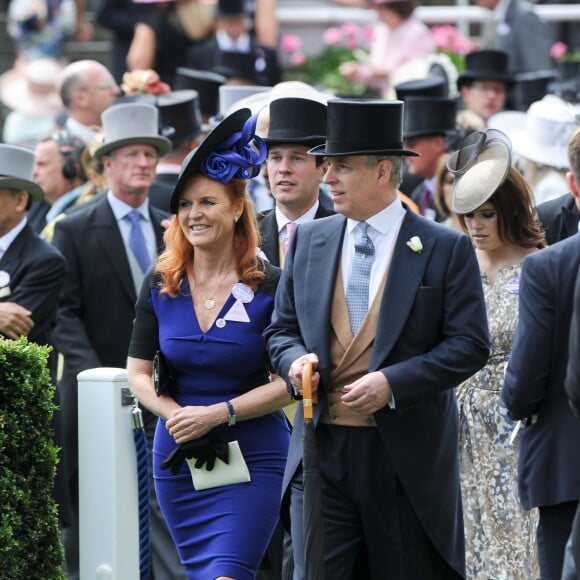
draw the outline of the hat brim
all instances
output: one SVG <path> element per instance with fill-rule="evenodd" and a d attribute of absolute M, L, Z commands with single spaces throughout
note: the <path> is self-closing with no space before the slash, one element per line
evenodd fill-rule
<path fill-rule="evenodd" d="M 170 202 L 170 211 L 175 214 L 178 209 L 178 202 L 185 185 L 189 178 L 199 172 L 202 163 L 211 152 L 234 133 L 242 130 L 245 123 L 251 115 L 250 109 L 244 108 L 235 111 L 231 114 L 223 119 L 206 137 L 199 146 L 188 155 L 183 162 L 177 183 L 174 189 Z"/>
<path fill-rule="evenodd" d="M 171 142 L 168 138 L 161 136 L 156 137 L 149 135 L 147 136 L 136 136 L 117 140 L 105 143 L 95 150 L 94 154 L 94 158 L 98 161 L 105 155 L 118 148 L 125 146 L 137 144 L 142 145 L 150 145 L 156 148 L 160 156 L 163 156 L 170 151 L 172 146 Z"/>
<path fill-rule="evenodd" d="M 325 143 L 309 150 L 308 153 L 317 156 L 342 156 L 365 155 L 381 155 L 404 156 L 420 156 L 420 154 L 416 152 L 404 149 L 356 149 L 348 148 L 345 150 L 327 148 L 327 144 Z"/>
<path fill-rule="evenodd" d="M 511 166 L 511 157 L 509 149 L 504 142 L 498 141 L 489 145 L 479 154 L 475 163 L 463 174 L 456 179 L 452 189 L 451 207 L 452 211 L 458 214 L 465 214 L 473 211 L 478 208 L 491 198 L 500 185 L 505 181 Z"/>
<path fill-rule="evenodd" d="M 0 177 L 0 188 L 12 189 L 18 191 L 24 190 L 28 193 L 33 201 L 40 201 L 44 199 L 44 193 L 41 187 L 34 182 L 14 177 Z"/>
<path fill-rule="evenodd" d="M 466 71 L 460 74 L 457 79 L 457 84 L 458 90 L 471 83 L 478 80 L 487 80 L 505 83 L 508 88 L 515 86 L 515 79 L 504 74 L 499 74 L 492 71 L 484 71 L 484 73 L 471 73 Z"/>
<path fill-rule="evenodd" d="M 326 136 L 311 136 L 309 137 L 305 137 L 287 138 L 283 137 L 277 138 L 268 138 L 264 137 L 263 139 L 268 147 L 272 145 L 283 144 L 293 144 L 304 145 L 312 147 L 319 146 L 325 143 Z"/>

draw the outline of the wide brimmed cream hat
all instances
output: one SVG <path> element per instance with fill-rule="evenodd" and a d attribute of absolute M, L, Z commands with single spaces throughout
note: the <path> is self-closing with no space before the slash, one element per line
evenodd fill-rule
<path fill-rule="evenodd" d="M 156 107 L 147 103 L 133 103 L 121 104 L 110 107 L 103 112 L 101 118 L 105 136 L 103 144 L 95 151 L 94 156 L 97 161 L 104 155 L 123 146 L 137 144 L 153 145 L 158 151 L 161 157 L 171 150 L 171 140 L 159 134 L 159 113 Z"/>
<path fill-rule="evenodd" d="M 511 166 L 511 146 L 510 141 L 505 134 L 497 130 L 488 130 L 484 132 L 473 132 L 464 139 L 459 150 L 450 155 L 447 164 L 447 168 L 455 177 L 452 193 L 451 204 L 452 211 L 458 214 L 465 214 L 473 211 L 485 203 L 503 183 L 507 177 Z"/>
<path fill-rule="evenodd" d="M 31 150 L 21 147 L 10 145 L 0 144 L 0 188 L 5 188 L 19 191 L 23 190 L 28 192 L 32 200 L 38 201 L 43 199 L 44 195 L 43 191 L 39 185 L 33 181 L 33 173 L 35 161 L 35 155 Z"/>
<path fill-rule="evenodd" d="M 569 103 L 554 95 L 547 95 L 542 99 L 531 104 L 527 112 L 509 111 L 497 113 L 488 119 L 488 127 L 500 130 L 508 135 L 512 143 L 513 153 L 539 164 L 560 169 L 565 169 L 569 167 L 567 148 L 569 139 L 577 127 L 575 116 L 580 112 L 580 108 Z"/>
<path fill-rule="evenodd" d="M 28 62 L 18 61 L 13 68 L 0 75 L 0 99 L 9 109 L 36 117 L 54 117 L 63 105 L 58 92 L 57 81 L 63 66 L 56 60 L 49 58 L 41 58 Z"/>

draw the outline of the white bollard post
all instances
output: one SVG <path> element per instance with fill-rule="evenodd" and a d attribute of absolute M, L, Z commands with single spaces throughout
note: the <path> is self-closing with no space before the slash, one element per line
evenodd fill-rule
<path fill-rule="evenodd" d="M 131 413 L 133 405 L 133 399 L 128 387 L 126 370 L 113 368 L 97 368 L 81 372 L 78 376 L 79 472 L 80 578 L 84 580 L 139 580 L 139 544 L 138 485 Z"/>

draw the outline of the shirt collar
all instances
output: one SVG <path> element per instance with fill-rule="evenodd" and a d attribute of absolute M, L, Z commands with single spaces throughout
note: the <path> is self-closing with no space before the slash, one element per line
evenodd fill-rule
<path fill-rule="evenodd" d="M 382 234 L 386 234 L 401 218 L 404 214 L 405 210 L 400 199 L 397 195 L 394 201 L 388 206 L 376 214 L 365 220 L 371 227 Z M 348 218 L 347 223 L 347 230 L 350 235 L 353 231 L 360 222 L 359 221 Z"/>
<path fill-rule="evenodd" d="M 277 205 L 275 209 L 276 216 L 276 220 L 278 227 L 278 232 L 280 233 L 287 223 L 292 221 L 298 225 L 302 223 L 310 222 L 314 219 L 319 207 L 319 200 L 317 199 L 314 205 L 306 212 L 294 220 L 290 219 L 282 213 Z"/>
<path fill-rule="evenodd" d="M 135 209 L 140 213 L 142 218 L 147 221 L 150 221 L 149 212 L 149 201 L 147 197 L 142 204 L 136 208 L 130 206 L 116 197 L 111 190 L 108 190 L 107 195 L 107 199 L 117 221 L 123 220 L 129 212 Z"/>
<path fill-rule="evenodd" d="M 27 224 L 27 218 L 25 215 L 22 220 L 13 228 L 8 232 L 2 236 L 0 236 L 0 252 L 5 253 L 12 243 Z"/>

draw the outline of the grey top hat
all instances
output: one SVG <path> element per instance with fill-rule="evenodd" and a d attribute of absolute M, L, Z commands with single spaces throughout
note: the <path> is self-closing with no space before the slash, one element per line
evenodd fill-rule
<path fill-rule="evenodd" d="M 0 188 L 12 189 L 18 191 L 23 190 L 28 192 L 32 200 L 39 201 L 44 198 L 44 193 L 38 184 L 33 181 L 33 172 L 35 161 L 35 156 L 33 152 L 28 149 L 16 146 L 0 144 Z"/>
<path fill-rule="evenodd" d="M 395 101 L 356 99 L 333 99 L 328 101 L 327 112 L 327 137 L 325 143 L 313 148 L 308 152 L 313 155 L 331 156 L 372 155 L 378 154 L 402 156 L 418 156 L 417 152 L 403 149 L 403 113 L 404 103 L 400 101 Z"/>
<path fill-rule="evenodd" d="M 149 104 L 141 103 L 131 103 L 110 107 L 103 112 L 101 118 L 105 136 L 103 144 L 95 151 L 94 156 L 97 160 L 113 150 L 126 145 L 138 144 L 153 145 L 158 151 L 160 156 L 165 155 L 171 148 L 171 141 L 167 138 L 159 135 L 159 114 L 157 108 Z"/>

